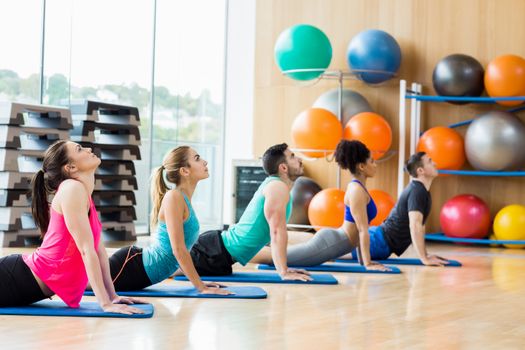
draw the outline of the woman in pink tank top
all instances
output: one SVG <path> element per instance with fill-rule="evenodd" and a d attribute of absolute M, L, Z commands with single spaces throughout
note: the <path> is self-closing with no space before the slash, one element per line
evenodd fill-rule
<path fill-rule="evenodd" d="M 0 259 L 0 306 L 27 305 L 56 294 L 70 307 L 77 308 L 89 281 L 103 311 L 129 314 L 142 312 L 141 310 L 127 305 L 142 301 L 138 299 L 120 297 L 115 293 L 110 274 L 107 254 L 100 239 L 101 225 L 91 197 L 95 182 L 95 172 L 101 161 L 91 150 L 71 141 L 57 141 L 48 148 L 44 156 L 42 169 L 35 174 L 32 180 L 32 213 L 36 224 L 42 234 L 43 242 L 35 252 L 29 255 L 11 255 Z M 50 206 L 47 200 L 50 194 L 54 195 Z"/>

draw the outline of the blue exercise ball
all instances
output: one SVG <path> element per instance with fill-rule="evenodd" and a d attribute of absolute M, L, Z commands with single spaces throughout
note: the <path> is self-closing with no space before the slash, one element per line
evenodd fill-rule
<path fill-rule="evenodd" d="M 274 48 L 275 59 L 277 64 L 281 71 L 291 78 L 298 80 L 309 80 L 314 79 L 321 75 L 331 62 L 332 54 L 332 48 L 328 37 L 319 29 L 311 25 L 303 24 L 299 24 L 291 27 L 285 30 L 279 35 Z M 290 73 L 286 71 L 298 69 L 316 69 L 316 71 L 306 72 L 298 72 Z"/>
<path fill-rule="evenodd" d="M 396 74 L 400 66 L 402 57 L 400 47 L 394 37 L 384 31 L 372 29 L 363 31 L 358 34 L 351 40 L 347 50 L 347 61 L 350 69 L 357 71 L 361 70 L 370 71 L 381 71 L 382 73 L 357 72 L 357 76 L 366 83 L 375 84 L 389 80 Z"/>

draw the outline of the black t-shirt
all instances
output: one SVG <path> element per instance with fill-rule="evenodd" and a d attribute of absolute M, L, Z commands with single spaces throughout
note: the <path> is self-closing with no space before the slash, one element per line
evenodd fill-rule
<path fill-rule="evenodd" d="M 430 193 L 421 182 L 412 180 L 409 184 L 403 191 L 395 206 L 385 221 L 380 225 L 383 230 L 385 240 L 392 252 L 399 256 L 411 245 L 411 239 L 408 213 L 411 211 L 418 211 L 422 213 L 424 225 L 431 209 L 431 197 Z"/>

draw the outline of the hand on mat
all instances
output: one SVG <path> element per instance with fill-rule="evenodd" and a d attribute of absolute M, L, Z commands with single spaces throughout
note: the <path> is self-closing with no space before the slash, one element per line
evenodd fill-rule
<path fill-rule="evenodd" d="M 114 313 L 124 314 L 128 315 L 137 314 L 143 314 L 144 312 L 143 310 L 124 304 L 113 304 L 103 305 L 102 308 L 105 312 Z"/>
<path fill-rule="evenodd" d="M 286 273 L 281 274 L 281 279 L 284 280 L 298 280 L 308 282 L 306 281 L 311 281 L 312 279 L 307 272 L 303 270 L 293 269 L 287 269 Z"/>
<path fill-rule="evenodd" d="M 310 276 L 310 272 L 307 271 L 303 269 L 289 268 L 288 267 L 288 272 L 291 272 L 303 274 Z"/>
<path fill-rule="evenodd" d="M 226 289 L 224 289 L 216 287 L 210 287 L 206 285 L 201 291 L 200 289 L 200 294 L 209 294 L 228 295 L 234 295 L 235 293 Z"/>
<path fill-rule="evenodd" d="M 129 304 L 127 305 L 134 304 L 145 304 L 149 303 L 145 300 L 140 298 L 131 297 L 127 297 L 117 296 L 112 299 L 112 303 L 115 304 Z"/>
<path fill-rule="evenodd" d="M 372 261 L 364 267 L 368 270 L 386 271 L 390 271 L 392 270 L 388 267 L 384 265 L 377 262 Z"/>
<path fill-rule="evenodd" d="M 221 284 L 220 284 L 216 282 L 204 282 L 204 284 L 206 287 L 215 288 L 225 288 L 228 286 Z"/>
<path fill-rule="evenodd" d="M 424 264 L 428 266 L 443 266 L 448 264 L 449 262 L 448 260 L 443 258 L 436 255 L 430 255 L 426 257 L 428 258 L 422 260 L 423 264 Z"/>

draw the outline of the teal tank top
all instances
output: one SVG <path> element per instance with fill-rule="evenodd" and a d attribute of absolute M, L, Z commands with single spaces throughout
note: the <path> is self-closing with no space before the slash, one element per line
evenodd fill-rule
<path fill-rule="evenodd" d="M 279 177 L 275 176 L 268 176 L 259 187 L 242 215 L 238 223 L 232 227 L 227 231 L 222 232 L 222 239 L 225 247 L 235 261 L 245 265 L 270 241 L 270 230 L 269 225 L 264 214 L 264 207 L 265 199 L 263 191 L 267 184 L 272 181 L 281 181 Z M 286 220 L 288 223 L 292 210 L 292 199 L 290 194 L 290 198 L 287 204 L 286 211 Z"/>
<path fill-rule="evenodd" d="M 159 221 L 157 229 L 156 241 L 144 249 L 142 254 L 143 262 L 146 273 L 153 284 L 163 281 L 174 273 L 178 269 L 179 265 L 173 253 L 168 232 L 166 223 L 163 221 Z M 183 222 L 184 239 L 185 245 L 188 250 L 194 245 L 198 238 L 200 228 L 198 220 L 190 202 L 184 193 L 181 192 L 189 211 L 189 217 Z"/>

